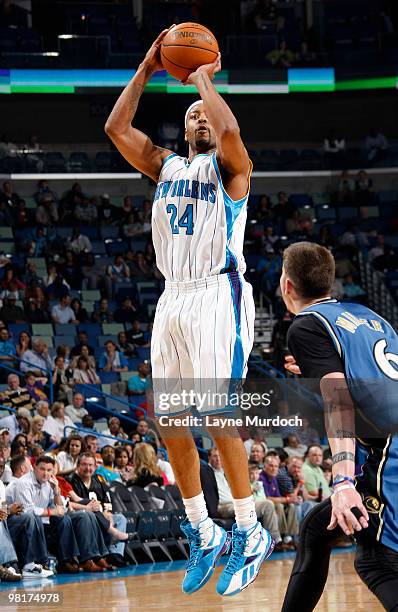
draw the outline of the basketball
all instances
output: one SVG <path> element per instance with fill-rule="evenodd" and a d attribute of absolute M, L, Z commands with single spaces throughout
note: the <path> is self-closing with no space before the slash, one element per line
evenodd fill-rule
<path fill-rule="evenodd" d="M 200 66 L 204 64 L 212 63 L 217 57 L 219 50 L 217 40 L 211 31 L 202 25 L 195 23 L 186 22 L 178 25 L 172 28 L 163 39 L 161 47 L 161 60 L 164 67 L 171 76 L 181 81 L 185 80 L 188 76 Z"/>

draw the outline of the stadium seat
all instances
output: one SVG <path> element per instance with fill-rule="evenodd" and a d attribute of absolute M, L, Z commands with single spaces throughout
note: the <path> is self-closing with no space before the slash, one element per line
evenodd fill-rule
<path fill-rule="evenodd" d="M 91 165 L 87 153 L 83 152 L 71 152 L 68 163 L 70 171 L 75 172 L 91 172 Z"/>
<path fill-rule="evenodd" d="M 123 332 L 124 332 L 124 325 L 121 323 L 105 323 L 103 324 L 102 325 L 102 333 L 105 337 L 106 336 L 110 335 L 117 336 L 118 333 Z"/>
<path fill-rule="evenodd" d="M 101 383 L 109 384 L 120 381 L 120 376 L 118 372 L 108 372 L 100 371 L 99 373 L 99 377 L 101 381 Z"/>
<path fill-rule="evenodd" d="M 8 328 L 9 331 L 12 335 L 15 341 L 19 337 L 20 333 L 25 332 L 29 334 L 31 334 L 31 328 L 30 324 L 26 323 L 9 323 Z"/>
<path fill-rule="evenodd" d="M 101 295 L 99 291 L 100 290 L 82 290 L 82 300 L 87 301 L 94 301 L 92 302 L 98 301 L 101 299 Z"/>
<path fill-rule="evenodd" d="M 7 227 L 3 226 L 2 228 L 0 225 L 0 239 L 1 241 L 6 240 L 13 240 L 14 236 L 13 235 L 13 231 L 11 227 Z"/>
<path fill-rule="evenodd" d="M 99 335 L 97 338 L 97 340 L 99 347 L 102 347 L 104 346 L 106 342 L 111 341 L 117 344 L 118 341 L 117 336 L 118 335 Z M 102 348 L 102 352 L 103 352 L 103 348 Z"/>
<path fill-rule="evenodd" d="M 74 346 L 76 342 L 76 338 L 75 336 L 67 335 L 55 335 L 53 338 L 54 342 L 54 346 L 57 348 L 58 346 L 65 345 L 70 347 Z"/>
<path fill-rule="evenodd" d="M 77 329 L 77 325 L 71 324 L 55 324 L 55 334 L 58 336 L 65 336 L 74 337 L 76 334 Z"/>
<path fill-rule="evenodd" d="M 35 336 L 52 336 L 54 332 L 52 324 L 32 324 L 32 334 Z"/>
<path fill-rule="evenodd" d="M 45 168 L 47 172 L 58 172 L 62 173 L 67 171 L 64 155 L 60 152 L 49 152 L 44 154 L 44 158 Z"/>
<path fill-rule="evenodd" d="M 100 335 L 102 331 L 101 326 L 101 324 L 97 323 L 80 323 L 78 326 L 78 332 L 83 332 L 87 333 L 88 336 L 93 336 L 95 337 Z"/>

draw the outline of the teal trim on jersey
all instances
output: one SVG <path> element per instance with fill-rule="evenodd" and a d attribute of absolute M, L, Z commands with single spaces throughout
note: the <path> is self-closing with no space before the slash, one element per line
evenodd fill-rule
<path fill-rule="evenodd" d="M 241 322 L 236 301 L 236 294 L 229 274 L 227 274 L 229 280 L 231 291 L 231 297 L 234 309 L 236 331 L 236 335 L 231 371 L 231 380 L 240 380 L 243 378 L 244 360 L 244 356 L 241 332 Z M 240 295 L 242 301 L 242 283 L 239 278 L 240 288 L 241 290 Z"/>
<path fill-rule="evenodd" d="M 227 229 L 227 243 L 225 265 L 223 270 L 228 270 L 231 256 L 234 262 L 236 271 L 238 267 L 238 263 L 235 256 L 229 249 L 228 244 L 232 237 L 234 223 L 248 199 L 249 193 L 248 193 L 242 198 L 238 200 L 233 200 L 228 194 L 224 188 L 221 175 L 216 158 L 216 151 L 212 155 L 212 161 L 223 195 L 224 206 L 226 215 Z"/>
<path fill-rule="evenodd" d="M 171 153 L 171 154 L 167 156 L 163 159 L 161 171 L 163 171 L 164 168 L 167 162 L 171 160 L 173 158 L 179 156 L 175 153 Z"/>

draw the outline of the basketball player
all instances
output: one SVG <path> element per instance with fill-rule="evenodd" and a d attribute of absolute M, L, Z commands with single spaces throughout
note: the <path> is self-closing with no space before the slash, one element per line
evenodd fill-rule
<path fill-rule="evenodd" d="M 398 395 L 398 336 L 388 322 L 362 304 L 340 303 L 330 297 L 335 274 L 334 258 L 328 250 L 316 244 L 303 242 L 291 245 L 285 250 L 280 286 L 285 305 L 295 316 L 288 334 L 288 345 L 292 355 L 287 358 L 286 368 L 296 374 L 302 373 L 305 377 L 319 380 L 329 424 L 327 428 L 333 459 L 333 495 L 317 506 L 304 519 L 300 532 L 300 544 L 285 598 L 282 612 L 309 612 L 314 609 L 322 593 L 327 577 L 331 549 L 335 540 L 343 534 L 355 534 L 357 545 L 355 567 L 359 575 L 388 611 L 398 612 L 398 438 L 393 434 L 397 425 L 396 407 Z M 355 478 L 355 451 L 357 464 L 362 465 L 361 474 Z M 359 437 L 359 428 L 369 437 Z"/>
<path fill-rule="evenodd" d="M 153 44 L 133 78 L 120 95 L 104 129 L 124 157 L 135 167 L 157 183 L 152 212 L 152 233 L 158 267 L 166 278 L 165 289 L 157 306 L 152 337 L 151 356 L 153 380 L 169 381 L 242 379 L 253 341 L 254 305 L 251 286 L 244 280 L 245 263 L 242 253 L 251 165 L 247 152 L 242 142 L 236 118 L 211 83 L 220 66 L 220 57 L 212 64 L 201 66 L 186 81 L 195 85 L 202 98 L 188 108 L 185 117 L 185 138 L 189 146 L 189 155 L 186 159 L 154 145 L 148 137 L 131 125 L 142 92 L 154 72 L 162 69 L 159 50 L 166 29 Z M 171 425 L 160 428 L 184 503 L 187 517 L 182 526 L 190 545 L 190 557 L 182 586 L 184 593 L 194 593 L 208 581 L 219 558 L 228 547 L 227 533 L 209 518 L 200 482 L 199 457 L 190 430 L 173 424 L 172 416 L 184 414 L 188 408 L 182 405 L 168 410 Z M 233 528 L 231 556 L 217 583 L 217 592 L 222 595 L 234 595 L 250 584 L 257 575 L 261 564 L 273 551 L 273 539 L 257 520 L 254 501 L 249 483 L 247 457 L 242 441 L 235 431 L 227 436 L 214 430 L 213 439 L 220 453 L 224 470 L 233 494 L 236 523 Z"/>

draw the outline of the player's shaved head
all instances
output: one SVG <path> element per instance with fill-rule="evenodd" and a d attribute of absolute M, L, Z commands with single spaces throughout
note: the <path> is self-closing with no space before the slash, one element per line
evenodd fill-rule
<path fill-rule="evenodd" d="M 330 294 L 335 278 L 335 262 L 333 256 L 329 250 L 320 245 L 308 242 L 299 242 L 291 245 L 284 251 L 283 258 L 283 271 L 292 284 L 297 295 L 303 299 L 312 299 L 321 298 Z"/>
<path fill-rule="evenodd" d="M 216 137 L 213 127 L 209 122 L 206 113 L 205 105 L 200 101 L 191 106 L 193 107 L 188 109 L 185 119 L 185 139 L 188 143 L 190 148 L 190 154 L 207 153 L 216 148 Z"/>

